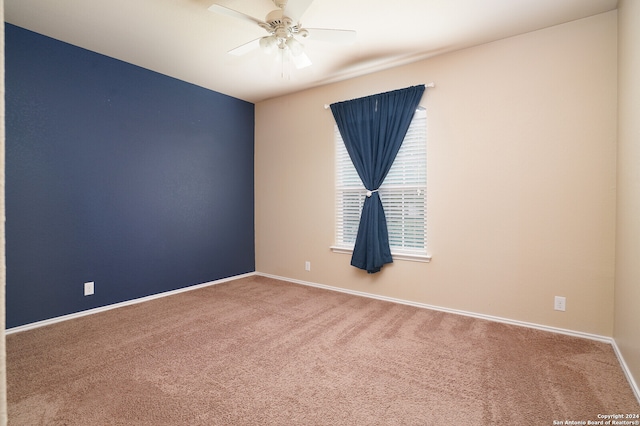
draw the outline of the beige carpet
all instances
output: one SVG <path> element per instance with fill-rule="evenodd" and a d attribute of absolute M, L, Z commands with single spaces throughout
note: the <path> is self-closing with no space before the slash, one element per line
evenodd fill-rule
<path fill-rule="evenodd" d="M 9 425 L 457 425 L 552 425 L 554 420 L 597 421 L 598 414 L 640 413 L 640 408 L 609 344 L 348 295 L 259 277 L 250 277 L 7 336 L 8 403 Z"/>

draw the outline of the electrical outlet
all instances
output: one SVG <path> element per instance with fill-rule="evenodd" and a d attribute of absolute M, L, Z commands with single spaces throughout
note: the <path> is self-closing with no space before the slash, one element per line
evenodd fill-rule
<path fill-rule="evenodd" d="M 554 303 L 554 309 L 558 311 L 565 311 L 566 309 L 566 298 L 561 296 L 555 296 Z"/>
<path fill-rule="evenodd" d="M 305 269 L 306 271 L 310 271 L 311 269 L 311 265 L 310 261 L 305 261 Z"/>
<path fill-rule="evenodd" d="M 86 296 L 93 295 L 95 289 L 94 282 L 85 282 L 84 285 L 84 296 Z"/>

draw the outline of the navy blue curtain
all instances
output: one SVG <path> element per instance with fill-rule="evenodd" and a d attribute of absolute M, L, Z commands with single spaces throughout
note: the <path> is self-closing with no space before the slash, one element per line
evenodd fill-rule
<path fill-rule="evenodd" d="M 367 191 L 362 211 L 356 240 L 351 261 L 351 265 L 371 273 L 379 272 L 384 264 L 393 262 L 389 245 L 387 225 L 383 207 L 377 190 L 384 180 L 401 146 L 414 114 L 425 90 L 425 85 L 420 85 L 348 101 L 331 104 L 331 109 L 339 130 L 351 159 Z"/>

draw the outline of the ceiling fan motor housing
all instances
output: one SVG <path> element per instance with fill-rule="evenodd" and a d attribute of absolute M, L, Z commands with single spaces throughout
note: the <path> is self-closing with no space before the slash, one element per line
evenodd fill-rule
<path fill-rule="evenodd" d="M 291 19 L 283 15 L 282 9 L 277 9 L 272 11 L 266 16 L 265 21 L 271 29 L 281 26 L 286 25 L 290 26 L 292 23 Z"/>
<path fill-rule="evenodd" d="M 265 19 L 265 23 L 260 25 L 264 29 L 277 38 L 279 47 L 284 48 L 286 41 L 296 35 L 298 35 L 304 38 L 308 37 L 309 33 L 306 29 L 302 28 L 294 24 L 292 19 L 283 15 L 282 9 L 276 9 L 268 14 Z"/>

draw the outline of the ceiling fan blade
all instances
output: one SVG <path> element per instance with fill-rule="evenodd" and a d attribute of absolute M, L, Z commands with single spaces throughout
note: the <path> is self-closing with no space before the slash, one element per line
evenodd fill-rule
<path fill-rule="evenodd" d="M 356 31 L 350 30 L 333 29 L 315 28 L 304 28 L 309 32 L 308 38 L 314 40 L 346 44 L 350 44 L 355 42 L 357 34 Z"/>
<path fill-rule="evenodd" d="M 241 56 L 260 47 L 260 42 L 261 38 L 258 38 L 239 46 L 229 51 L 228 53 L 237 56 Z"/>
<path fill-rule="evenodd" d="M 297 69 L 300 69 L 305 68 L 312 65 L 312 63 L 308 56 L 303 52 L 302 52 L 296 55 L 290 54 L 292 55 L 290 55 L 294 64 Z"/>
<path fill-rule="evenodd" d="M 216 3 L 215 3 L 208 8 L 209 11 L 236 18 L 239 19 L 251 22 L 258 24 L 265 24 L 264 21 L 258 19 L 251 16 L 238 11 Z"/>
<path fill-rule="evenodd" d="M 314 0 L 288 0 L 286 5 L 283 11 L 283 15 L 288 17 L 292 19 L 294 23 L 297 23 L 306 11 L 313 1 Z"/>

